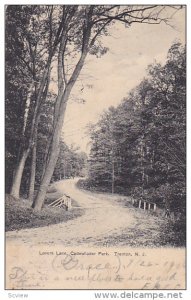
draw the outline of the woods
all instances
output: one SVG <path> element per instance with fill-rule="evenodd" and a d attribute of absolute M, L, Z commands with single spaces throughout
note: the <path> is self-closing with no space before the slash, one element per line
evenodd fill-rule
<path fill-rule="evenodd" d="M 135 23 L 154 25 L 163 22 L 168 23 L 171 17 L 182 6 L 163 6 L 151 5 L 145 6 L 93 5 L 10 5 L 6 9 L 6 30 L 5 34 L 6 50 L 6 174 L 6 192 L 10 193 L 15 199 L 19 199 L 20 195 L 27 192 L 29 199 L 33 200 L 32 206 L 36 211 L 40 211 L 43 205 L 48 185 L 52 178 L 58 178 L 55 167 L 60 152 L 67 157 L 68 150 L 66 145 L 62 144 L 60 139 L 63 127 L 66 109 L 72 91 L 75 86 L 88 55 L 103 56 L 108 50 L 102 42 L 102 37 L 110 34 L 110 28 L 117 22 L 123 23 L 127 29 Z M 149 188 L 163 186 L 165 190 L 168 184 L 174 184 L 179 189 L 184 177 L 185 167 L 184 148 L 185 138 L 181 135 L 185 125 L 180 120 L 185 122 L 183 114 L 185 108 L 183 99 L 185 90 L 182 74 L 183 66 L 182 53 L 175 44 L 169 53 L 168 62 L 164 68 L 158 65 L 152 67 L 149 72 L 151 79 L 144 82 L 130 94 L 128 101 L 124 101 L 117 109 L 111 108 L 104 116 L 99 124 L 100 129 L 92 131 L 93 145 L 91 155 L 90 177 L 94 182 L 99 177 L 105 185 L 111 186 L 112 193 L 125 185 L 129 187 L 138 185 Z M 165 152 L 164 158 L 159 152 L 160 146 Z M 168 139 L 169 130 L 173 131 L 170 139 Z M 173 128 L 170 119 L 176 123 Z M 70 175 L 75 173 L 71 168 Z M 162 181 L 161 173 L 165 176 Z M 83 158 L 78 157 L 78 162 Z M 104 144 L 100 139 L 104 138 Z"/>
<path fill-rule="evenodd" d="M 179 5 L 147 4 L 124 5 L 46 4 L 36 4 L 4 5 L 5 45 L 5 169 L 4 232 L 5 255 L 4 290 L 15 290 L 11 295 L 17 297 L 17 290 L 30 291 L 55 290 L 108 290 L 136 290 L 149 289 L 160 290 L 165 298 L 165 291 L 186 290 L 186 270 L 188 242 L 187 233 L 187 159 L 186 155 L 187 139 L 187 37 L 186 33 L 188 4 Z M 119 297 L 118 292 L 101 294 Z"/>
<path fill-rule="evenodd" d="M 185 47 L 179 43 L 174 43 L 168 51 L 166 63 L 163 65 L 156 63 L 148 67 L 148 74 L 146 78 L 123 99 L 120 105 L 115 108 L 111 107 L 102 115 L 96 124 L 89 126 L 91 137 L 91 147 L 89 163 L 89 180 L 85 183 L 89 186 L 106 191 L 120 193 L 133 196 L 137 199 L 144 199 L 151 202 L 157 203 L 157 206 L 168 210 L 183 219 L 185 218 L 186 202 L 186 183 L 185 179 L 186 173 L 186 64 Z"/>

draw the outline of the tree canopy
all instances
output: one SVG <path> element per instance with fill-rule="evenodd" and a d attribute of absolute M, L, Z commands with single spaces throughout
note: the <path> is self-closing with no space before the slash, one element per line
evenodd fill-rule
<path fill-rule="evenodd" d="M 168 23 L 171 17 L 182 6 L 147 5 L 28 5 L 7 5 L 6 10 L 6 33 L 5 37 L 6 47 L 6 155 L 7 159 L 6 170 L 7 189 L 15 199 L 19 198 L 23 178 L 26 182 L 25 177 L 27 162 L 30 170 L 29 174 L 30 194 L 33 195 L 37 162 L 39 159 L 42 133 L 45 129 L 42 125 L 43 114 L 47 107 L 47 102 L 50 95 L 52 99 L 51 104 L 51 117 L 46 119 L 50 124 L 48 132 L 48 138 L 44 138 L 44 143 L 45 154 L 40 186 L 33 204 L 34 209 L 41 210 L 45 198 L 47 187 L 51 180 L 59 153 L 60 138 L 64 121 L 66 108 L 73 88 L 77 81 L 88 54 L 100 56 L 106 53 L 108 49 L 103 45 L 102 36 L 110 34 L 110 28 L 117 22 L 123 23 L 127 29 L 135 23 L 157 24 L 163 22 Z M 118 148 L 114 147 L 109 155 L 113 157 Z M 53 82 L 55 90 L 50 89 Z"/>
<path fill-rule="evenodd" d="M 186 162 L 186 65 L 185 48 L 179 43 L 174 43 L 169 50 L 166 63 L 163 65 L 157 63 L 148 67 L 148 75 L 135 89 L 130 92 L 128 97 L 123 99 L 120 105 L 115 108 L 111 106 L 101 117 L 98 123 L 90 126 L 91 146 L 89 165 L 89 181 L 99 189 L 104 187 L 111 192 L 119 192 L 136 196 L 157 203 L 162 207 L 168 207 L 171 211 L 185 213 L 185 194 L 186 185 L 185 180 Z"/>

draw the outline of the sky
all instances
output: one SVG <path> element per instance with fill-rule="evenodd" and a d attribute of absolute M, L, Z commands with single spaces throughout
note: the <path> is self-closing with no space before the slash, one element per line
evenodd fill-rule
<path fill-rule="evenodd" d="M 180 41 L 185 44 L 185 12 L 183 8 L 174 15 L 171 22 L 172 27 L 165 24 L 156 25 L 140 24 L 135 24 L 129 28 L 125 28 L 123 24 L 118 24 L 112 27 L 111 36 L 102 38 L 104 45 L 110 49 L 105 55 L 100 58 L 90 55 L 87 58 L 86 63 L 67 107 L 62 137 L 68 145 L 73 144 L 78 145 L 82 151 L 89 152 L 90 148 L 90 140 L 86 130 L 89 123 L 96 123 L 103 111 L 110 106 L 117 106 L 125 96 L 127 96 L 130 90 L 140 83 L 140 82 L 146 75 L 146 70 L 148 65 L 156 61 L 164 64 L 168 50 L 174 41 Z M 86 103 L 80 103 L 73 100 L 79 98 L 84 99 Z"/>

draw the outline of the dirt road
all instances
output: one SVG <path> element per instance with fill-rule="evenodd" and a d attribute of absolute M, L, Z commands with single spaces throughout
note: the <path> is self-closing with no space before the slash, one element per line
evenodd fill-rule
<path fill-rule="evenodd" d="M 55 244 L 59 244 L 67 246 L 78 246 L 84 244 L 90 246 L 94 245 L 103 246 L 107 245 L 110 246 L 153 246 L 153 244 L 160 244 L 160 237 L 159 233 L 162 220 L 152 215 L 135 208 L 130 205 L 124 206 L 124 202 L 129 202 L 128 196 L 124 201 L 124 196 L 108 194 L 100 194 L 79 190 L 76 186 L 77 179 L 68 180 L 57 182 L 55 185 L 58 190 L 69 195 L 85 210 L 85 214 L 78 218 L 66 222 L 39 228 L 27 229 L 16 231 L 7 232 L 6 235 L 7 242 L 22 243 L 26 243 L 29 245 L 47 244 L 51 245 Z"/>
<path fill-rule="evenodd" d="M 31 243 L 29 244 L 50 243 L 69 245 L 77 245 L 89 240 L 93 241 L 101 239 L 110 234 L 116 233 L 120 230 L 128 226 L 133 223 L 133 216 L 126 210 L 125 210 L 113 201 L 118 196 L 105 196 L 101 194 L 99 195 L 79 190 L 75 185 L 77 180 L 68 180 L 57 182 L 55 185 L 58 190 L 67 194 L 77 201 L 80 207 L 85 208 L 85 213 L 82 217 L 74 219 L 65 223 L 58 224 L 45 227 L 8 232 L 6 235 L 7 237 L 7 241 L 14 239 L 18 242 Z"/>
<path fill-rule="evenodd" d="M 156 276 L 164 276 L 163 272 L 164 266 L 172 257 L 172 252 L 161 252 L 161 248 L 152 250 L 139 248 L 135 252 L 135 247 L 144 247 L 161 246 L 160 236 L 162 219 L 144 211 L 133 207 L 123 196 L 107 194 L 98 194 L 80 190 L 75 186 L 76 180 L 69 180 L 56 182 L 56 188 L 65 193 L 69 194 L 82 208 L 86 212 L 82 216 L 64 223 L 37 228 L 6 232 L 6 288 L 11 289 L 106 289 L 116 288 L 119 289 L 133 288 L 148 288 L 148 278 L 150 278 L 149 287 L 152 289 L 156 288 Z M 176 279 L 168 282 L 168 278 L 165 277 L 160 286 L 162 288 L 184 288 L 184 268 L 182 267 Z M 175 261 L 179 266 L 183 266 L 185 255 L 184 250 L 178 249 L 174 255 L 175 259 L 179 258 L 180 262 Z M 142 268 L 143 263 L 147 266 L 148 263 L 149 268 Z M 160 262 L 156 261 L 156 257 L 160 257 Z M 168 276 L 174 276 L 172 272 Z M 149 277 L 152 272 L 153 278 Z M 135 275 L 135 280 L 131 278 Z M 141 277 L 141 281 L 136 279 Z M 144 255 L 144 263 L 142 260 Z"/>

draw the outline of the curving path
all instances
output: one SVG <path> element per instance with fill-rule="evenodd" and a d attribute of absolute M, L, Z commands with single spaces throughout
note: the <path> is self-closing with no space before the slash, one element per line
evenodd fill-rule
<path fill-rule="evenodd" d="M 77 179 L 69 179 L 71 180 L 60 181 L 55 184 L 56 188 L 62 192 L 69 195 L 78 202 L 79 206 L 85 209 L 85 215 L 67 222 L 38 228 L 7 232 L 6 237 L 7 243 L 10 241 L 14 241 L 14 243 L 26 243 L 31 245 L 44 244 L 63 244 L 67 246 L 77 246 L 84 243 L 92 244 L 110 235 L 118 233 L 132 224 L 134 220 L 134 217 L 129 209 L 121 207 L 115 200 L 117 198 L 123 197 L 118 195 L 104 194 L 98 194 L 80 190 L 76 186 Z"/>
<path fill-rule="evenodd" d="M 85 212 L 82 216 L 64 223 L 38 228 L 7 232 L 6 237 L 6 288 L 15 290 L 28 289 L 116 289 L 156 289 L 185 289 L 184 278 L 185 270 L 184 266 L 185 258 L 185 249 L 176 249 L 174 253 L 169 249 L 147 249 L 137 248 L 142 245 L 149 246 L 160 246 L 161 224 L 165 221 L 130 205 L 118 204 L 122 196 L 107 194 L 98 194 L 80 190 L 75 186 L 76 180 L 64 180 L 56 183 L 57 189 L 69 195 L 78 202 Z M 160 282 L 158 278 L 162 278 Z"/>

